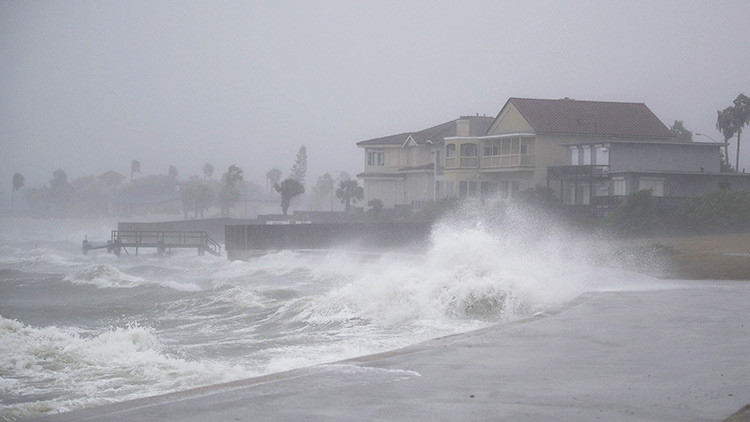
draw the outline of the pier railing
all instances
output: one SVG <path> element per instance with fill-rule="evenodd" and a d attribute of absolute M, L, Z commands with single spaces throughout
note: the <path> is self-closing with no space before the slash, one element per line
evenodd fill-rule
<path fill-rule="evenodd" d="M 196 248 L 200 256 L 207 252 L 216 255 L 221 255 L 221 245 L 210 237 L 206 232 L 198 231 L 132 231 L 112 230 L 110 240 L 105 244 L 96 244 L 83 240 L 83 252 L 98 249 L 104 249 L 119 256 L 123 249 L 129 255 L 128 248 L 134 248 L 136 256 L 140 248 L 156 248 L 159 253 L 168 252 L 175 248 Z"/>

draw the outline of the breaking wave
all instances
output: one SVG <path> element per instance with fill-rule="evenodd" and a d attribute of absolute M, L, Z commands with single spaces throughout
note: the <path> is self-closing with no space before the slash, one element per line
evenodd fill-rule
<path fill-rule="evenodd" d="M 184 389 L 388 351 L 434 338 L 526 317 L 555 308 L 587 291 L 638 289 L 656 284 L 650 278 L 611 267 L 599 252 L 612 248 L 594 239 L 559 228 L 555 224 L 514 210 L 484 215 L 469 206 L 434 227 L 430 244 L 404 253 L 361 254 L 345 248 L 316 253 L 284 251 L 232 263 L 224 258 L 175 254 L 170 259 L 147 256 L 117 258 L 106 254 L 80 255 L 79 240 L 59 249 L 0 246 L 0 281 L 4 281 L 0 325 L 0 420 L 35 416 Z M 389 380 L 418 374 L 378 373 L 352 366 L 331 366 L 338 371 L 355 371 L 354 376 L 371 376 Z M 69 305 L 71 298 L 80 298 L 81 286 L 88 286 L 85 311 Z M 36 272 L 62 276 L 36 277 Z"/>
<path fill-rule="evenodd" d="M 74 284 L 81 284 L 92 285 L 101 288 L 133 288 L 149 284 L 157 285 L 181 291 L 198 291 L 202 289 L 194 283 L 186 282 L 178 282 L 170 280 L 158 281 L 148 281 L 141 277 L 131 275 L 124 272 L 109 264 L 97 264 L 87 267 L 71 275 L 65 276 L 64 281 Z"/>
<path fill-rule="evenodd" d="M 77 330 L 54 327 L 35 328 L 0 316 L 0 370 L 1 378 L 0 389 L 3 405 L 0 409 L 0 420 L 27 417 L 45 409 L 60 412 L 80 407 L 130 399 L 208 384 L 224 382 L 256 375 L 242 368 L 206 360 L 192 361 L 170 354 L 167 347 L 161 343 L 152 328 L 135 325 L 111 328 L 97 334 L 88 334 Z"/>

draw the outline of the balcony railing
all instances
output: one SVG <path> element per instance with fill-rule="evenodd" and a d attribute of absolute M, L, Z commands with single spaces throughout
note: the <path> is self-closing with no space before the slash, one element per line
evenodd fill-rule
<path fill-rule="evenodd" d="M 477 168 L 479 162 L 478 157 L 474 156 L 467 156 L 463 157 L 454 157 L 446 158 L 446 168 Z"/>
<path fill-rule="evenodd" d="M 534 154 L 513 154 L 511 155 L 487 156 L 482 157 L 482 168 L 495 168 L 506 167 L 529 166 L 534 166 Z"/>
<path fill-rule="evenodd" d="M 534 154 L 512 154 L 514 155 L 490 156 L 478 157 L 474 156 L 458 157 L 450 157 L 445 159 L 445 167 L 449 169 L 456 168 L 496 168 L 509 167 L 530 166 L 534 165 Z"/>

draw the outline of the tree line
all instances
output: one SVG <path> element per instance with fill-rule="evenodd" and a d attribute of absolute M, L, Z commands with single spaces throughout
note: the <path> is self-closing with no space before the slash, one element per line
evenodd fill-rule
<path fill-rule="evenodd" d="M 31 188 L 25 186 L 25 177 L 20 173 L 14 173 L 12 180 L 11 213 L 16 207 L 16 195 L 21 189 L 27 205 L 24 211 L 29 215 L 37 217 L 67 217 L 80 216 L 93 217 L 109 215 L 133 215 L 149 213 L 163 213 L 172 214 L 182 212 L 184 218 L 204 218 L 212 207 L 218 207 L 222 216 L 228 216 L 231 209 L 248 196 L 268 201 L 280 200 L 281 212 L 286 215 L 290 206 L 301 195 L 305 193 L 305 181 L 307 174 L 307 151 L 304 144 L 299 150 L 288 176 L 282 181 L 282 172 L 275 167 L 266 173 L 266 187 L 265 191 L 257 184 L 244 180 L 244 171 L 235 164 L 230 165 L 217 181 L 211 179 L 215 170 L 211 163 L 205 163 L 202 169 L 203 177 L 195 175 L 185 180 L 179 180 L 179 169 L 170 164 L 165 174 L 143 176 L 140 160 L 131 160 L 129 183 L 122 183 L 126 177 L 111 170 L 97 177 L 88 176 L 69 181 L 66 171 L 57 169 L 48 184 Z M 318 210 L 327 209 L 333 210 L 333 194 L 349 209 L 351 204 L 362 199 L 362 189 L 346 172 L 340 172 L 335 180 L 329 172 L 319 177 L 309 196 L 308 207 Z M 269 191 L 269 182 L 274 189 Z M 333 189 L 338 182 L 338 189 Z"/>

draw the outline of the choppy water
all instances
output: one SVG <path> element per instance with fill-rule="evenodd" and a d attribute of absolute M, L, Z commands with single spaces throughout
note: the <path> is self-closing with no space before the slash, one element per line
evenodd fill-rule
<path fill-rule="evenodd" d="M 462 332 L 533 314 L 571 299 L 585 291 L 625 282 L 633 275 L 579 263 L 574 242 L 547 234 L 530 236 L 528 231 L 500 234 L 477 225 L 454 228 L 447 224 L 436 229 L 429 249 L 371 256 L 337 250 L 319 254 L 276 252 L 245 262 L 184 252 L 165 258 L 152 255 L 118 258 L 101 252 L 83 256 L 79 244 L 86 233 L 90 240 L 105 240 L 112 223 L 3 219 L 0 228 L 0 419 L 15 419 L 136 398 L 281 371 L 398 348 L 443 335 Z"/>

